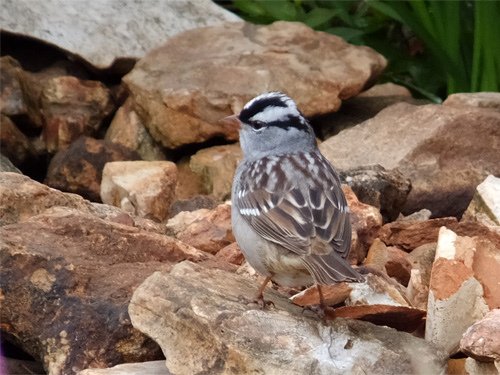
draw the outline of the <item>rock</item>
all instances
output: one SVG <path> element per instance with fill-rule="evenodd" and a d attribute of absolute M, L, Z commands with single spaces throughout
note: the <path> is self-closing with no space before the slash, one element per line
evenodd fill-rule
<path fill-rule="evenodd" d="M 65 149 L 81 135 L 91 136 L 95 134 L 101 125 L 104 119 L 110 115 L 114 108 L 109 89 L 99 81 L 83 80 L 73 76 L 66 75 L 58 69 L 54 69 L 37 73 L 24 72 L 21 76 L 21 84 L 28 108 L 30 119 L 38 126 L 43 128 L 42 134 L 46 149 L 50 153 Z"/>
<path fill-rule="evenodd" d="M 361 167 L 349 170 L 340 171 L 340 175 L 342 182 L 348 184 L 361 202 L 377 207 L 380 211 L 386 222 L 395 220 L 397 218 L 404 206 L 408 195 L 411 190 L 411 184 L 409 180 L 404 178 L 396 169 L 387 172 L 383 167 L 377 165 L 375 166 Z"/>
<path fill-rule="evenodd" d="M 180 200 L 188 200 L 197 196 L 202 195 L 203 189 L 203 183 L 202 178 L 193 172 L 190 167 L 188 158 L 184 158 L 177 162 L 178 174 L 178 182 L 176 190 L 176 197 Z"/>
<path fill-rule="evenodd" d="M 131 226 L 110 222 L 99 218 L 95 215 L 64 207 L 54 207 L 48 211 L 17 224 L 6 225 L 0 228 L 0 251 L 2 259 L 0 288 L 3 299 L 1 313 L 2 329 L 31 355 L 43 360 L 46 371 L 51 374 L 73 373 L 88 367 L 108 367 L 120 363 L 161 359 L 160 349 L 151 341 L 131 326 L 127 308 L 132 292 L 148 275 L 158 270 L 167 270 L 176 262 L 186 259 L 197 261 L 206 259 L 207 255 L 170 237 L 145 231 Z"/>
<path fill-rule="evenodd" d="M 10 160 L 2 154 L 0 152 L 0 172 L 12 172 L 21 174 L 22 173 L 18 168 L 14 166 Z"/>
<path fill-rule="evenodd" d="M 443 103 L 443 105 L 463 108 L 467 106 L 483 108 L 495 110 L 500 112 L 500 93 L 496 92 L 477 92 L 475 93 L 458 93 L 449 95 L 447 99 Z"/>
<path fill-rule="evenodd" d="M 157 46 L 167 38 L 187 29 L 216 24 L 226 21 L 238 21 L 238 17 L 207 0 L 188 0 L 180 2 L 164 2 L 160 0 L 151 0 L 127 1 L 113 0 L 88 4 L 83 2 L 74 2 L 69 6 L 62 7 L 60 1 L 52 0 L 41 3 L 24 0 L 7 0 L 3 2 L 3 11 L 0 17 L 0 27 L 5 31 L 44 41 L 66 50 L 69 55 L 76 55 L 99 69 L 114 67 L 120 73 L 128 71 L 136 59 L 140 58 L 148 51 Z"/>
<path fill-rule="evenodd" d="M 351 247 L 351 253 L 349 254 L 349 258 L 352 263 L 359 263 L 364 260 L 369 247 L 375 238 L 382 225 L 382 216 L 377 208 L 360 202 L 350 187 L 342 184 L 342 189 L 346 197 L 349 208 L 353 235 L 353 243 Z"/>
<path fill-rule="evenodd" d="M 329 34 L 314 31 L 304 24 L 279 21 L 267 26 L 255 25 L 247 23 L 233 23 L 187 31 L 170 39 L 162 46 L 146 55 L 123 80 L 130 89 L 135 108 L 154 138 L 168 148 L 177 148 L 185 144 L 198 143 L 217 137 L 223 137 L 231 142 L 239 137 L 235 128 L 226 126 L 220 120 L 226 116 L 239 112 L 244 104 L 253 97 L 265 91 L 278 90 L 284 91 L 295 100 L 306 116 L 310 116 L 328 113 L 339 109 L 341 101 L 357 94 L 380 74 L 386 65 L 386 59 L 369 48 L 349 45 L 340 38 Z"/>
<path fill-rule="evenodd" d="M 123 106 L 118 109 L 107 131 L 104 139 L 109 142 L 116 143 L 135 151 L 140 155 L 142 160 L 165 160 L 165 156 L 161 148 L 153 139 L 141 121 L 132 107 L 130 100 L 127 100 Z"/>
<path fill-rule="evenodd" d="M 320 146 L 322 152 L 338 170 L 347 170 L 362 166 L 379 165 L 388 170 L 397 168 L 413 185 L 403 210 L 403 215 L 425 208 L 430 209 L 435 217 L 448 216 L 461 216 L 471 199 L 475 188 L 488 174 L 500 175 L 500 153 L 495 151 L 500 140 L 500 114 L 494 111 L 470 107 L 460 108 L 448 106 L 432 105 L 416 106 L 404 103 L 400 103 L 384 109 L 375 117 L 324 141 Z"/>
<path fill-rule="evenodd" d="M 242 157 L 242 152 L 239 144 L 233 144 L 231 145 L 216 146 L 203 149 L 199 151 L 190 158 L 190 167 L 193 172 L 200 177 L 203 184 L 202 193 L 213 195 L 217 199 L 222 201 L 231 197 L 231 189 L 235 170 Z"/>
<path fill-rule="evenodd" d="M 480 321 L 479 321 L 470 326 L 464 334 L 460 342 L 460 349 L 467 355 L 479 361 L 486 362 L 500 361 L 500 309 L 495 309 L 487 313 Z"/>
<path fill-rule="evenodd" d="M 165 365 L 165 361 L 151 361 L 147 362 L 135 363 L 130 363 L 117 365 L 113 367 L 104 369 L 94 368 L 84 370 L 79 372 L 78 375 L 169 375 L 168 371 Z"/>
<path fill-rule="evenodd" d="M 103 203 L 120 207 L 125 211 L 133 214 L 139 216 L 160 221 L 166 220 L 168 216 L 170 206 L 174 199 L 177 180 L 177 169 L 174 163 L 167 161 L 124 161 L 122 162 L 109 162 L 105 164 L 102 174 L 102 180 L 100 190 L 100 195 Z"/>
<path fill-rule="evenodd" d="M 369 249 L 367 256 L 364 262 L 364 266 L 369 266 L 387 274 L 389 277 L 393 277 L 402 285 L 407 286 L 409 281 L 412 266 L 408 254 L 396 247 L 388 247 L 381 241 L 377 237 L 373 242 Z"/>
<path fill-rule="evenodd" d="M 415 248 L 409 255 L 412 266 L 410 277 L 407 290 L 407 296 L 411 302 L 412 306 L 421 309 L 427 309 L 428 295 L 432 266 L 435 256 L 437 243 L 428 243 Z"/>
<path fill-rule="evenodd" d="M 500 373 L 500 362 L 490 363 L 481 362 L 477 361 L 472 358 L 467 358 L 465 361 L 464 372 L 468 375 L 495 375 Z"/>
<path fill-rule="evenodd" d="M 451 354 L 457 351 L 460 339 L 467 328 L 487 313 L 488 307 L 483 296 L 483 288 L 474 276 L 470 262 L 471 254 L 474 250 L 471 246 L 470 238 L 461 239 L 452 231 L 444 227 L 440 229 L 435 259 L 431 274 L 427 311 L 427 320 L 425 332 L 425 339 L 445 349 L 447 353 Z"/>
<path fill-rule="evenodd" d="M 374 274 L 368 274 L 366 277 L 366 282 L 358 283 L 348 283 L 351 289 L 351 293 L 346 301 L 346 305 L 381 305 L 404 306 L 409 306 L 409 303 L 404 295 L 404 288 L 396 282 L 392 281 L 386 276 Z"/>
<path fill-rule="evenodd" d="M 496 226 L 500 225 L 500 178 L 490 175 L 481 183 L 477 187 L 474 196 L 466 211 L 462 217 L 462 221 L 477 221 L 490 226 Z"/>
<path fill-rule="evenodd" d="M 223 260 L 229 263 L 241 266 L 245 260 L 244 256 L 236 242 L 234 242 L 220 249 L 214 258 Z"/>
<path fill-rule="evenodd" d="M 95 201 L 100 201 L 100 187 L 103 167 L 107 162 L 129 160 L 135 160 L 140 157 L 134 152 L 120 145 L 106 142 L 102 140 L 98 140 L 88 137 L 82 137 L 71 144 L 68 149 L 59 151 L 52 159 L 49 166 L 45 183 L 52 187 L 63 191 L 77 193 L 88 199 Z"/>
<path fill-rule="evenodd" d="M 398 216 L 397 221 L 416 222 L 421 222 L 425 221 L 430 220 L 432 216 L 432 212 L 430 210 L 426 209 L 422 209 L 418 211 L 417 211 L 405 216 L 401 214 Z"/>
<path fill-rule="evenodd" d="M 241 276 L 216 269 L 207 269 L 189 262 L 184 262 L 175 266 L 170 273 L 155 272 L 136 290 L 129 306 L 129 311 L 133 325 L 154 339 L 164 350 L 168 370 L 175 374 L 210 373 L 256 373 L 319 374 L 372 373 L 382 370 L 387 373 L 440 373 L 444 371 L 446 357 L 442 351 L 416 337 L 385 327 L 378 327 L 366 322 L 338 319 L 325 324 L 315 316 L 308 317 L 297 307 L 273 290 L 267 289 L 266 298 L 274 302 L 275 307 L 264 310 L 240 302 L 239 297 L 252 295 L 255 291 L 255 286 Z"/>
<path fill-rule="evenodd" d="M 1 152 L 13 162 L 17 165 L 22 164 L 31 155 L 30 143 L 29 139 L 25 136 L 7 116 L 0 115 L 1 126 L 0 127 L 0 136 Z"/>
<path fill-rule="evenodd" d="M 347 282 L 343 282 L 341 283 L 326 285 L 322 285 L 321 289 L 325 304 L 328 306 L 332 306 L 344 303 L 352 291 L 352 289 Z M 290 297 L 290 300 L 295 304 L 299 306 L 312 306 L 320 304 L 320 299 L 316 285 L 314 285 Z"/>
<path fill-rule="evenodd" d="M 321 139 L 326 139 L 337 134 L 341 131 L 361 123 L 373 117 L 383 109 L 397 103 L 403 102 L 418 105 L 429 104 L 429 102 L 419 99 L 413 99 L 408 89 L 402 86 L 396 85 L 392 83 L 381 84 L 375 85 L 366 91 L 364 91 L 357 95 L 344 101 L 341 107 L 337 112 L 311 119 L 314 127 Z"/>
<path fill-rule="evenodd" d="M 18 74 L 22 69 L 18 62 L 13 58 L 9 56 L 2 56 L 0 59 L 0 114 L 8 116 L 25 115 L 27 111 L 20 85 Z"/>
<path fill-rule="evenodd" d="M 221 204 L 212 210 L 202 209 L 190 212 L 182 212 L 170 219 L 167 223 L 167 228 L 180 240 L 200 250 L 214 254 L 221 249 L 236 241 L 232 232 L 231 219 L 231 207 L 227 204 Z"/>

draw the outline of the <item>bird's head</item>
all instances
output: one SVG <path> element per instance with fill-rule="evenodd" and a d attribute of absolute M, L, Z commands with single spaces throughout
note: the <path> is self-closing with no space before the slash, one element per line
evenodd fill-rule
<path fill-rule="evenodd" d="M 297 107 L 296 103 L 288 96 L 280 92 L 270 92 L 259 95 L 248 102 L 237 117 L 241 125 L 240 134 L 240 142 L 245 158 L 249 159 L 260 158 L 265 156 L 300 151 L 307 151 L 316 146 L 314 131 Z"/>

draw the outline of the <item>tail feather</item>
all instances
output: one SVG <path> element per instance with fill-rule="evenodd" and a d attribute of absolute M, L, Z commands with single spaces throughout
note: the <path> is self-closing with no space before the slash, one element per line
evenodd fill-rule
<path fill-rule="evenodd" d="M 364 281 L 364 277 L 358 272 L 344 259 L 333 251 L 329 254 L 325 255 L 308 255 L 304 260 L 306 267 L 313 277 L 316 283 L 326 285 L 345 281 L 354 282 L 360 282 Z"/>

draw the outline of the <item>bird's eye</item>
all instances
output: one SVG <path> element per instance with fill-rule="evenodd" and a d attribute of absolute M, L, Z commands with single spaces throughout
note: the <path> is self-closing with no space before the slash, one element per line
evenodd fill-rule
<path fill-rule="evenodd" d="M 265 127 L 265 123 L 262 121 L 256 120 L 252 122 L 252 128 L 257 131 L 263 129 Z"/>

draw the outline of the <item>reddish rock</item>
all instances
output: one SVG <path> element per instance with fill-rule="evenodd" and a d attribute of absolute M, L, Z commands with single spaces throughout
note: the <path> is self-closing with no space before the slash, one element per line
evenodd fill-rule
<path fill-rule="evenodd" d="M 108 367 L 119 363 L 144 361 L 162 358 L 161 350 L 153 341 L 132 327 L 127 310 L 132 293 L 137 286 L 154 271 L 160 270 L 167 271 L 175 263 L 185 259 L 196 261 L 206 259 L 207 255 L 170 237 L 144 231 L 138 228 L 110 222 L 100 219 L 94 215 L 63 207 L 59 207 L 18 224 L 5 225 L 0 230 L 1 273 L 0 290 L 2 297 L 2 308 L 0 312 L 3 332 L 34 357 L 43 361 L 46 371 L 51 374 L 62 374 L 73 373 L 88 367 Z"/>
<path fill-rule="evenodd" d="M 16 126 L 7 116 L 0 115 L 0 138 L 1 152 L 12 161 L 16 165 L 22 164 L 32 154 L 30 141 Z"/>
<path fill-rule="evenodd" d="M 326 285 L 322 285 L 321 289 L 325 304 L 328 306 L 332 306 L 344 303 L 351 293 L 352 289 L 347 283 L 337 283 L 339 284 Z M 317 287 L 314 285 L 295 295 L 289 298 L 293 303 L 300 306 L 312 306 L 320 304 L 320 299 Z"/>
<path fill-rule="evenodd" d="M 408 253 L 401 250 L 396 247 L 387 247 L 388 252 L 388 256 L 387 261 L 385 264 L 385 268 L 388 276 L 395 278 L 398 282 L 407 287 L 409 281 L 412 268 Z"/>
<path fill-rule="evenodd" d="M 165 160 L 165 156 L 161 148 L 153 139 L 141 121 L 133 108 L 130 99 L 125 102 L 123 106 L 118 109 L 105 135 L 105 140 L 111 142 L 116 143 L 135 151 L 140 155 L 143 160 Z"/>
<path fill-rule="evenodd" d="M 231 221 L 231 207 L 226 204 L 221 204 L 212 210 L 202 209 L 191 212 L 182 212 L 177 215 L 168 221 L 167 226 L 178 239 L 200 250 L 214 254 L 226 246 L 236 241 L 232 232 Z"/>
<path fill-rule="evenodd" d="M 169 39 L 165 44 L 146 55 L 123 80 L 129 87 L 138 114 L 155 139 L 168 148 L 176 148 L 186 144 L 203 142 L 214 137 L 223 137 L 228 140 L 237 140 L 238 136 L 236 129 L 224 126 L 219 120 L 240 111 L 243 105 L 254 96 L 270 90 L 282 90 L 296 100 L 300 109 L 308 116 L 323 114 L 337 110 L 342 100 L 354 96 L 381 73 L 386 64 L 386 59 L 369 48 L 350 45 L 340 38 L 326 33 L 316 32 L 302 23 L 276 22 L 265 26 L 242 23 L 227 23 L 220 26 L 201 28 L 185 32 Z"/>
<path fill-rule="evenodd" d="M 241 266 L 245 259 L 244 256 L 236 242 L 226 246 L 216 253 L 215 259 L 220 259 L 235 265 Z"/>
<path fill-rule="evenodd" d="M 95 201 L 100 201 L 100 185 L 104 166 L 107 162 L 129 160 L 135 160 L 140 157 L 134 152 L 120 145 L 115 144 L 87 137 L 81 137 L 71 145 L 68 149 L 59 151 L 50 162 L 45 183 L 50 186 L 60 190 L 79 194 L 86 198 Z"/>
<path fill-rule="evenodd" d="M 467 329 L 460 342 L 460 349 L 467 355 L 479 361 L 486 362 L 500 361 L 500 309 L 494 309 L 488 313 L 480 320 Z"/>
<path fill-rule="evenodd" d="M 19 81 L 19 73 L 22 69 L 19 63 L 13 58 L 9 56 L 2 56 L 0 59 L 0 113 L 7 116 L 24 115 L 27 113 L 26 104 L 24 100 L 23 95 Z"/>
<path fill-rule="evenodd" d="M 125 211 L 135 215 L 160 221 L 167 219 L 170 207 L 174 199 L 175 189 L 177 181 L 177 169 L 174 163 L 167 161 L 125 161 L 121 162 L 109 162 L 105 164 L 102 176 L 100 195 L 104 203 L 120 207 Z"/>
<path fill-rule="evenodd" d="M 192 198 L 203 194 L 203 182 L 201 177 L 193 172 L 190 167 L 188 158 L 185 158 L 180 161 L 176 163 L 178 170 L 178 183 L 176 189 L 176 197 L 180 200 L 187 200 Z"/>
<path fill-rule="evenodd" d="M 407 295 L 413 306 L 422 309 L 427 309 L 429 286 L 432 266 L 434 261 L 437 243 L 430 243 L 428 244 L 422 245 L 414 249 L 409 255 L 410 260 L 412 264 L 411 274 L 407 290 Z"/>
<path fill-rule="evenodd" d="M 369 247 L 377 235 L 382 225 L 382 216 L 377 208 L 360 202 L 350 187 L 346 185 L 342 185 L 342 188 L 347 200 L 348 205 L 350 209 L 350 214 L 353 233 L 356 232 L 356 236 L 352 236 L 358 238 L 361 246 L 352 248 L 349 258 L 353 263 L 359 263 L 364 260 Z M 353 243 L 355 245 L 354 240 Z"/>

